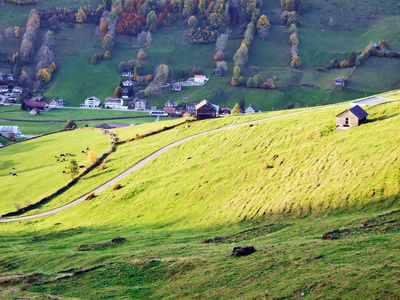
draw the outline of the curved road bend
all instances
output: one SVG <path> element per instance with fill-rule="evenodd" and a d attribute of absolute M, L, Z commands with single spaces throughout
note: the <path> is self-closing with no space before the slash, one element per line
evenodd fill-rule
<path fill-rule="evenodd" d="M 85 200 L 86 196 L 92 192 L 97 194 L 101 192 L 107 188 L 113 185 L 122 179 L 126 177 L 132 173 L 138 170 L 145 165 L 155 158 L 162 154 L 168 150 L 189 140 L 193 139 L 199 136 L 211 133 L 256 123 L 261 122 L 272 119 L 285 117 L 297 114 L 305 113 L 310 111 L 319 110 L 341 106 L 346 104 L 338 104 L 329 106 L 319 107 L 301 111 L 284 114 L 247 122 L 228 126 L 211 130 L 193 135 L 182 139 L 172 143 L 158 150 L 137 163 L 133 166 L 119 175 L 87 194 L 63 206 L 41 213 L 33 215 L 27 216 L 4 219 L 0 219 L 0 223 L 18 221 L 41 217 L 53 214 L 59 212 L 75 205 Z"/>

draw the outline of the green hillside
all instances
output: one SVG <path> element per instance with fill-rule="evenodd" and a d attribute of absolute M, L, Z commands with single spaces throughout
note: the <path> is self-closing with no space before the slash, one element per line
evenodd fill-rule
<path fill-rule="evenodd" d="M 110 188 L 88 201 L 47 217 L 12 223 L 1 223 L 0 295 L 7 298 L 48 296 L 60 298 L 99 299 L 111 298 L 164 299 L 298 299 L 302 298 L 383 299 L 399 299 L 400 293 L 397 276 L 400 257 L 398 253 L 400 216 L 398 199 L 400 190 L 398 151 L 399 141 L 400 101 L 366 107 L 369 116 L 367 124 L 341 132 L 334 131 L 335 115 L 346 109 L 347 105 L 288 114 L 259 122 L 255 120 L 283 113 L 230 117 L 190 123 L 150 136 L 119 145 L 106 163 L 107 174 L 96 170 L 66 193 L 69 197 L 60 196 L 37 211 L 43 211 L 66 203 L 67 199 L 89 191 L 115 173 L 119 173 L 151 153 L 174 141 L 211 129 L 224 128 L 219 131 L 199 136 L 168 150 L 134 173 L 121 180 L 119 189 Z M 114 131 L 123 140 L 158 129 L 137 126 Z M 230 256 L 233 246 L 254 246 L 257 251 L 246 257 L 236 258 Z M 117 236 L 127 240 L 120 243 L 110 243 Z M 242 127 L 229 126 L 253 120 Z M 80 134 L 87 131 L 74 131 L 67 134 Z"/>

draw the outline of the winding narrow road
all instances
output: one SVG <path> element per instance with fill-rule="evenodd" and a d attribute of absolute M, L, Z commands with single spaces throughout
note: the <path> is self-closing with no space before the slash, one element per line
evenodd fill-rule
<path fill-rule="evenodd" d="M 276 116 L 269 117 L 261 119 L 238 124 L 228 126 L 207 131 L 193 135 L 172 143 L 158 150 L 147 157 L 140 161 L 130 168 L 116 177 L 87 194 L 63 206 L 41 213 L 33 215 L 27 216 L 3 219 L 0 219 L 0 223 L 18 221 L 42 217 L 56 213 L 78 204 L 85 200 L 86 196 L 92 192 L 97 194 L 101 192 L 107 188 L 113 185 L 139 169 L 157 157 L 170 149 L 190 140 L 200 136 L 220 131 L 227 130 L 235 128 L 265 121 L 273 119 L 287 117 L 293 115 L 304 113 L 317 110 L 321 110 L 346 105 L 342 103 L 343 104 L 339 104 L 321 107 L 317 107 L 296 112 L 289 113 Z"/>

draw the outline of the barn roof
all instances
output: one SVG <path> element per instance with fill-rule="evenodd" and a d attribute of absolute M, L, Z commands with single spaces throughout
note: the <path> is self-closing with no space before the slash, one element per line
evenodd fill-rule
<path fill-rule="evenodd" d="M 351 113 L 359 119 L 361 120 L 362 119 L 366 118 L 369 114 L 359 106 L 357 104 L 349 109 L 344 111 L 337 115 L 338 116 L 342 114 L 347 111 L 351 112 Z"/>
<path fill-rule="evenodd" d="M 208 107 L 212 108 L 212 109 L 217 111 L 217 110 L 216 106 L 206 100 L 201 101 L 199 104 L 196 105 L 196 110 L 197 110 L 202 107 L 204 106 L 208 106 Z"/>

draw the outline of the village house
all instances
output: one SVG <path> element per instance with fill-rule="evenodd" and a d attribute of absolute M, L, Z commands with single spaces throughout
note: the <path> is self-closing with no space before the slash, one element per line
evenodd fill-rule
<path fill-rule="evenodd" d="M 32 101 L 44 101 L 45 99 L 46 98 L 42 95 L 38 95 L 38 96 L 33 97 L 29 100 Z"/>
<path fill-rule="evenodd" d="M 369 114 L 360 107 L 361 106 L 356 105 L 342 112 L 336 116 L 336 126 L 337 130 L 348 129 L 349 127 L 353 127 L 358 126 L 366 122 L 366 118 Z"/>
<path fill-rule="evenodd" d="M 256 108 L 252 105 L 250 103 L 249 107 L 245 110 L 245 113 L 257 113 L 262 112 Z"/>
<path fill-rule="evenodd" d="M 134 75 L 133 70 L 127 70 L 127 71 L 122 73 L 122 77 L 125 78 L 129 78 Z"/>
<path fill-rule="evenodd" d="M 196 115 L 197 119 L 202 119 L 213 118 L 218 117 L 220 107 L 211 103 L 206 100 L 204 100 L 199 103 L 199 104 L 196 105 Z"/>
<path fill-rule="evenodd" d="M 12 89 L 12 93 L 18 94 L 22 94 L 23 90 L 23 88 L 18 86 L 17 86 Z"/>
<path fill-rule="evenodd" d="M 220 115 L 227 115 L 231 114 L 232 109 L 230 108 L 221 108 L 220 111 Z"/>
<path fill-rule="evenodd" d="M 337 85 L 343 85 L 344 83 L 344 79 L 340 77 L 339 77 L 335 79 L 334 84 Z"/>
<path fill-rule="evenodd" d="M 181 91 L 181 83 L 173 83 L 172 90 L 175 91 Z"/>
<path fill-rule="evenodd" d="M 195 75 L 194 78 L 194 83 L 199 83 L 204 84 L 206 77 L 207 76 L 201 75 Z"/>
<path fill-rule="evenodd" d="M 28 101 L 26 104 L 28 110 L 36 109 L 40 110 L 44 110 L 50 107 L 49 106 L 46 102 L 30 101 Z"/>
<path fill-rule="evenodd" d="M 101 102 L 99 98 L 93 96 L 86 99 L 85 98 L 85 103 L 80 105 L 80 107 L 91 108 L 97 108 L 99 107 Z"/>
<path fill-rule="evenodd" d="M 164 112 L 170 114 L 176 114 L 176 107 L 177 105 L 171 101 L 169 99 L 164 105 Z"/>
<path fill-rule="evenodd" d="M 197 103 L 189 103 L 187 104 L 186 105 L 186 112 L 187 112 L 191 115 L 197 114 L 196 113 L 196 107 Z"/>
<path fill-rule="evenodd" d="M 6 85 L 2 85 L 4 86 L 0 86 L 0 93 L 7 93 L 8 91 L 8 86 Z"/>
<path fill-rule="evenodd" d="M 10 81 L 14 81 L 15 79 L 14 75 L 12 74 L 8 74 L 7 76 L 7 80 Z"/>
<path fill-rule="evenodd" d="M 0 126 L 0 133 L 2 136 L 6 136 L 10 134 L 12 134 L 17 137 L 23 137 L 23 135 L 21 133 L 19 126 Z"/>
<path fill-rule="evenodd" d="M 145 110 L 149 109 L 147 107 L 147 100 L 137 99 L 134 102 L 134 109 L 137 110 Z"/>
<path fill-rule="evenodd" d="M 64 107 L 65 103 L 66 104 L 64 100 L 56 98 L 54 98 L 48 103 L 49 105 L 49 107 L 54 108 L 60 107 Z"/>
<path fill-rule="evenodd" d="M 5 94 L 6 98 L 6 101 L 12 103 L 16 103 L 17 99 L 17 95 L 15 94 L 9 93 L 11 94 Z"/>
<path fill-rule="evenodd" d="M 130 87 L 134 85 L 134 82 L 130 79 L 126 79 L 128 80 L 123 80 L 122 83 L 123 86 L 126 87 Z"/>
<path fill-rule="evenodd" d="M 29 115 L 34 116 L 41 114 L 40 113 L 40 112 L 37 108 L 33 108 L 35 109 L 30 110 Z"/>
<path fill-rule="evenodd" d="M 121 109 L 126 108 L 123 105 L 123 99 L 121 98 L 106 98 L 104 103 L 104 107 L 106 108 L 115 109 Z"/>

